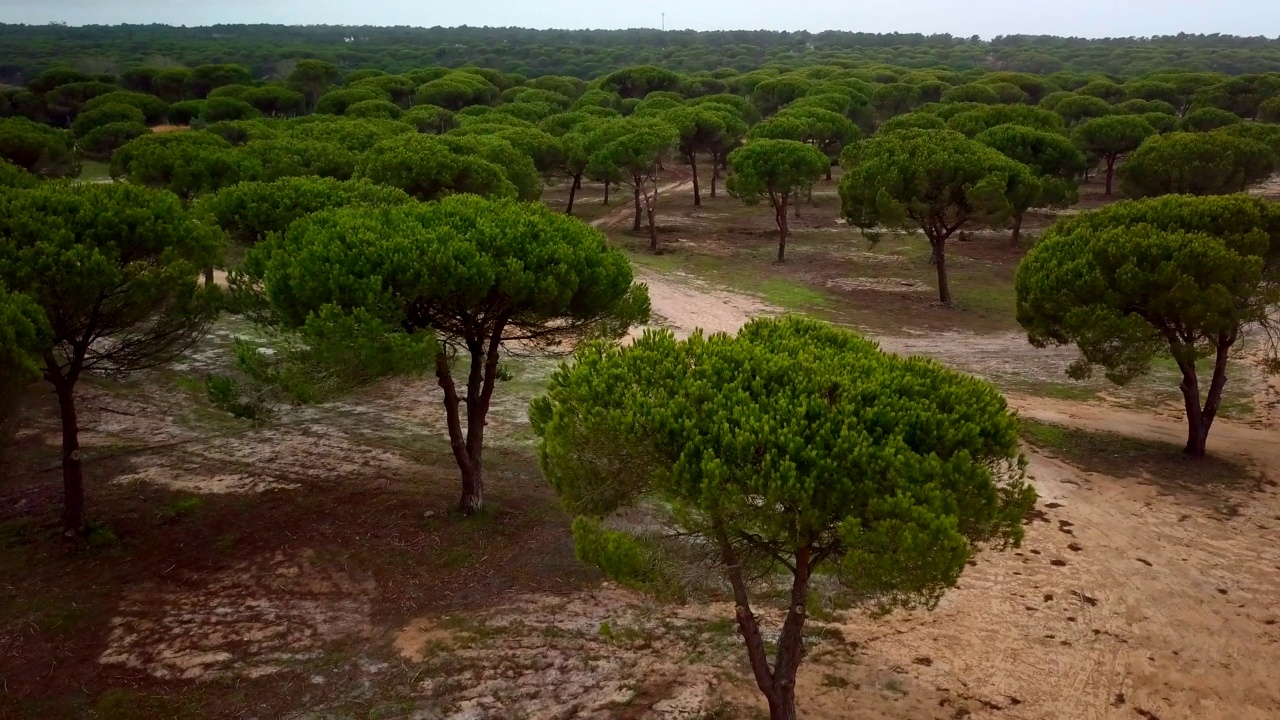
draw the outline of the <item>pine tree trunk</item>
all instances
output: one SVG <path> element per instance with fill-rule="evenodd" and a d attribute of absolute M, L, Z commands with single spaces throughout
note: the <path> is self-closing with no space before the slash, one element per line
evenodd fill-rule
<path fill-rule="evenodd" d="M 693 181 L 694 201 L 695 207 L 701 207 L 702 201 L 700 190 L 697 164 L 696 159 L 696 155 L 690 155 L 690 165 L 692 172 Z"/>
<path fill-rule="evenodd" d="M 495 322 L 490 336 L 484 339 L 472 338 L 466 340 L 470 357 L 466 398 L 459 398 L 452 375 L 448 355 L 442 350 L 436 354 L 436 372 L 438 383 L 443 391 L 450 445 L 460 471 L 462 488 L 458 509 L 463 515 L 471 515 L 484 510 L 483 444 L 485 427 L 498 372 L 502 334 L 508 318 L 502 317 Z M 461 408 L 465 404 L 467 414 L 465 435 L 462 428 Z"/>
<path fill-rule="evenodd" d="M 811 570 L 809 548 L 804 548 L 797 552 L 790 607 L 779 638 L 773 673 L 774 700 L 770 700 L 771 720 L 796 720 L 796 676 L 804 654 L 803 629 L 806 619 L 806 610 Z"/>
<path fill-rule="evenodd" d="M 1023 222 L 1024 213 L 1017 213 L 1014 217 L 1014 221 L 1011 239 L 1011 244 L 1015 247 L 1019 246 L 1020 238 L 1020 233 Z"/>
<path fill-rule="evenodd" d="M 641 193 L 638 181 L 634 187 L 634 211 L 633 232 L 639 232 L 641 229 L 642 216 L 641 201 Z"/>
<path fill-rule="evenodd" d="M 740 560 L 725 531 L 716 528 L 716 540 L 734 593 L 737 625 L 747 650 L 751 668 L 758 687 L 768 702 L 771 720 L 797 720 L 795 684 L 798 668 L 804 656 L 803 628 L 805 622 L 809 582 L 811 574 L 810 549 L 805 548 L 797 552 L 790 607 L 779 638 L 774 666 L 770 667 L 758 621 L 751 609 Z"/>
<path fill-rule="evenodd" d="M 788 196 L 783 195 L 780 204 L 775 209 L 775 219 L 779 232 L 779 241 L 777 257 L 777 263 L 785 263 L 785 252 L 788 232 L 787 219 L 787 214 Z"/>
<path fill-rule="evenodd" d="M 604 206 L 608 206 L 610 203 L 610 189 L 611 183 L 605 181 L 604 187 L 605 189 L 603 203 Z"/>
<path fill-rule="evenodd" d="M 1220 406 L 1222 394 L 1227 380 L 1226 372 L 1230 348 L 1234 343 L 1235 337 L 1220 334 L 1217 346 L 1214 367 L 1209 389 L 1202 408 L 1200 401 L 1197 370 L 1194 361 L 1178 359 L 1183 378 L 1180 388 L 1183 395 L 1188 425 L 1188 439 L 1183 454 L 1196 458 L 1205 457 L 1207 450 L 1207 437 Z"/>
<path fill-rule="evenodd" d="M 580 186 L 581 175 L 575 175 L 568 200 L 566 212 L 567 215 L 572 215 L 576 194 Z"/>
<path fill-rule="evenodd" d="M 62 462 L 64 501 L 63 526 L 65 534 L 69 536 L 81 534 L 85 528 L 84 507 L 85 503 L 82 464 L 78 434 L 78 420 L 74 397 L 74 379 L 65 379 L 55 359 L 48 357 L 46 361 L 48 370 L 46 376 L 54 386 L 59 405 L 62 433 L 61 464 Z"/>
<path fill-rule="evenodd" d="M 720 170 L 718 156 L 713 155 L 712 159 L 713 167 L 713 173 L 711 177 L 711 185 L 710 198 L 715 199 L 717 196 L 717 181 L 720 176 Z"/>
<path fill-rule="evenodd" d="M 474 465 L 462 471 L 462 491 L 458 506 L 459 513 L 466 515 L 474 515 L 484 510 L 484 487 L 483 470 L 481 462 L 478 458 Z"/>
<path fill-rule="evenodd" d="M 952 297 L 949 287 L 946 267 L 945 252 L 945 239 L 940 239 L 935 241 L 931 241 L 933 252 L 932 257 L 936 270 L 940 302 L 948 306 L 952 305 Z"/>
<path fill-rule="evenodd" d="M 214 284 L 214 268 L 211 266 L 204 268 L 204 278 L 206 286 L 210 286 Z"/>
<path fill-rule="evenodd" d="M 647 221 L 650 240 L 650 250 L 656 254 L 658 250 L 658 238 L 655 219 L 656 207 L 659 196 L 659 186 L 657 177 L 650 178 L 653 185 L 651 198 L 647 192 L 644 194 L 645 210 Z"/>
<path fill-rule="evenodd" d="M 1105 196 L 1112 197 L 1114 170 L 1117 155 L 1109 153 L 1106 157 L 1106 167 Z"/>

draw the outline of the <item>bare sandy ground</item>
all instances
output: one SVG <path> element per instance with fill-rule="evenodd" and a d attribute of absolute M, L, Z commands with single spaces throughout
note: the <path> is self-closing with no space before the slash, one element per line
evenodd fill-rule
<path fill-rule="evenodd" d="M 1084 472 L 1052 458 L 1032 455 L 1032 469 L 1045 516 L 1031 526 L 1022 550 L 984 556 L 934 613 L 899 614 L 883 620 L 852 619 L 840 627 L 849 640 L 860 643 L 857 662 L 829 665 L 820 657 L 810 666 L 805 715 L 814 718 L 891 717 L 963 717 L 962 706 L 975 717 L 1044 719 L 1111 718 L 1261 719 L 1280 717 L 1280 690 L 1268 680 L 1280 654 L 1280 496 L 1271 485 L 1217 490 L 1237 514 L 1226 518 L 1199 499 L 1162 489 L 1160 478 L 1119 478 Z M 961 367 L 1026 372 L 1018 355 L 1043 352 L 1043 376 L 1059 378 L 1071 352 L 1031 350 L 1022 335 L 978 336 L 958 334 L 879 338 L 887 351 L 933 356 Z M 726 290 L 704 293 L 684 279 L 647 275 L 655 313 L 685 335 L 694 327 L 731 332 L 754 316 L 778 311 Z M 1185 427 L 1179 415 L 1016 395 L 1009 402 L 1023 416 L 1059 424 L 1177 443 L 1184 439 Z M 1210 439 L 1215 453 L 1248 459 L 1267 477 L 1280 470 L 1280 452 L 1274 423 L 1237 424 L 1219 421 Z M 834 671 L 851 683 L 838 693 L 812 676 Z M 885 673 L 911 688 L 885 704 Z M 872 688 L 867 704 L 849 701 L 853 685 Z M 920 704 L 906 700 L 921 692 L 939 704 Z M 1269 393 L 1258 405 L 1275 405 Z M 752 701 L 748 686 L 741 700 Z"/>
<path fill-rule="evenodd" d="M 800 681 L 802 716 L 814 720 L 1014 719 L 1019 720 L 1269 720 L 1280 717 L 1280 686 L 1273 681 L 1280 656 L 1280 496 L 1271 480 L 1280 469 L 1275 423 L 1266 418 L 1251 424 L 1218 422 L 1210 439 L 1214 452 L 1248 459 L 1262 476 L 1256 483 L 1186 489 L 1140 473 L 1125 478 L 1086 472 L 1053 457 L 1032 453 L 1030 469 L 1042 499 L 1020 550 L 981 555 L 937 610 L 872 619 L 856 614 L 829 621 L 811 648 Z M 265 674 L 308 657 L 331 638 L 363 638 L 413 671 L 413 692 L 432 719 L 479 720 L 506 718 L 638 718 L 665 720 L 750 716 L 748 708 L 761 708 L 726 606 L 668 607 L 610 585 L 569 596 L 514 596 L 491 610 L 454 617 L 424 616 L 397 628 L 379 627 L 369 618 L 367 581 L 318 567 L 305 555 L 265 558 L 231 570 L 197 594 L 165 588 L 141 595 L 117 615 L 103 663 L 140 668 L 164 678 Z M 381 428 L 434 424 L 435 398 L 406 408 L 405 395 L 427 398 L 433 389 L 419 380 L 359 399 L 360 431 L 329 429 L 321 416 L 300 415 L 287 431 L 260 430 L 224 439 L 198 440 L 154 413 L 115 417 L 119 427 L 98 425 L 102 437 L 143 434 L 153 442 L 185 443 L 183 453 L 140 461 L 133 480 L 175 483 L 198 492 L 255 492 L 307 474 L 400 473 L 414 463 L 392 451 L 363 446 Z M 650 288 L 656 322 L 686 336 L 695 328 L 732 333 L 753 316 L 780 312 L 755 298 L 705 285 L 693 278 L 639 271 Z M 888 351 L 928 354 L 962 368 L 1024 372 L 1028 361 L 1057 378 L 1069 355 L 1030 350 L 1020 336 L 929 335 L 880 338 Z M 1010 404 L 1026 418 L 1179 443 L 1184 430 L 1179 416 L 1014 394 Z M 508 432 L 526 422 L 521 408 L 499 409 L 494 423 Z M 190 484 L 219 462 L 224 470 L 204 486 Z M 371 659 L 368 674 L 386 671 Z"/>

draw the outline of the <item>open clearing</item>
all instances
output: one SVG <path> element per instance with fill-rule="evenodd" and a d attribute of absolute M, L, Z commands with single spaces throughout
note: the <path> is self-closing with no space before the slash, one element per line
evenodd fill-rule
<path fill-rule="evenodd" d="M 429 378 L 388 382 L 329 405 L 283 409 L 264 426 L 233 419 L 209 407 L 197 379 L 228 364 L 231 338 L 251 328 L 226 318 L 180 365 L 122 383 L 84 383 L 82 427 L 95 529 L 86 544 L 72 547 L 58 538 L 57 427 L 51 397 L 36 397 L 0 487 L 0 679 L 0 716 L 7 718 L 584 718 L 753 718 L 761 709 L 726 602 L 668 607 L 610 585 L 574 559 L 567 519 L 539 475 L 525 409 L 556 361 L 511 358 L 512 379 L 499 387 L 490 424 L 491 512 L 464 520 L 449 513 L 458 484 L 443 432 L 438 390 Z M 657 326 L 732 332 L 756 315 L 799 311 L 862 329 L 894 352 L 928 355 L 998 383 L 1028 422 L 1030 469 L 1041 498 L 1019 549 L 980 556 L 934 612 L 898 613 L 882 619 L 832 613 L 814 622 L 800 690 L 803 717 L 914 720 L 923 718 L 1264 720 L 1280 716 L 1280 606 L 1280 457 L 1276 390 L 1251 366 L 1248 350 L 1235 362 L 1226 415 L 1210 434 L 1211 459 L 1199 464 L 1177 459 L 1182 430 L 1176 387 L 1162 371 L 1126 389 L 1065 380 L 1071 352 L 1031 348 L 1013 325 L 1011 279 L 1021 252 L 993 232 L 952 244 L 952 273 L 959 311 L 937 307 L 923 239 L 891 236 L 873 248 L 837 220 L 834 186 L 823 182 L 795 225 L 790 263 L 774 265 L 770 213 L 721 197 L 694 209 L 687 186 L 672 182 L 661 194 L 659 218 L 664 254 L 648 255 L 646 237 L 625 232 L 630 206 L 604 211 L 590 187 L 580 205 L 633 254 L 640 279 L 649 284 Z M 1027 222 L 1030 235 L 1049 222 L 1043 216 Z"/>

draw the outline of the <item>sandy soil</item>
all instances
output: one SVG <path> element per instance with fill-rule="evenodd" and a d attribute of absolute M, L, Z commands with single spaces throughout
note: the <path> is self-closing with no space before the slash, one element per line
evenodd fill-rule
<path fill-rule="evenodd" d="M 670 328 L 679 338 L 687 337 L 695 328 L 710 333 L 723 332 L 734 333 L 753 317 L 780 313 L 781 309 L 770 305 L 750 296 L 712 287 L 700 279 L 687 275 L 667 275 L 636 267 L 636 279 L 648 285 L 654 324 Z"/>
<path fill-rule="evenodd" d="M 1042 499 L 1020 550 L 980 555 L 937 610 L 872 619 L 856 614 L 820 624 L 800 679 L 801 713 L 812 720 L 1014 719 L 1019 720 L 1264 720 L 1280 717 L 1280 687 L 1272 681 L 1280 652 L 1280 493 L 1269 479 L 1280 474 L 1274 422 L 1217 423 L 1211 441 L 1215 452 L 1246 458 L 1262 476 L 1258 482 L 1211 488 L 1216 502 L 1154 476 L 1112 477 L 1082 470 L 1056 458 L 1032 452 L 1030 470 Z M 416 717 L 449 720 L 608 718 L 668 720 L 750 716 L 760 705 L 725 605 L 665 606 L 607 584 L 575 593 L 494 595 L 485 608 L 411 618 L 376 613 L 377 587 L 369 578 L 298 549 L 249 558 L 198 582 L 160 579 L 140 587 L 114 611 L 100 663 L 168 679 L 252 678 L 306 665 L 333 643 L 344 644 L 364 680 L 393 682 L 407 693 Z M 300 408 L 274 428 L 232 427 L 220 435 L 186 421 L 184 398 L 147 397 L 129 401 L 86 388 L 86 448 L 93 452 L 126 441 L 163 448 L 131 458 L 126 481 L 158 483 L 201 494 L 302 493 L 309 478 L 342 478 L 372 487 L 421 475 L 423 460 L 402 449 L 440 438 L 439 406 L 432 381 L 391 382 L 347 401 L 316 409 Z M 1027 353 L 1025 339 L 1015 335 L 934 334 L 880 338 L 887 350 L 927 354 L 970 371 L 1058 379 L 1071 353 Z M 731 333 L 754 316 L 780 312 L 755 298 L 709 286 L 693 278 L 642 270 L 637 277 L 650 285 L 656 321 L 685 336 L 696 327 Z M 1179 416 L 1014 394 L 1010 404 L 1025 416 L 1066 425 L 1179 442 L 1183 431 Z M 528 442 L 524 405 L 510 402 L 494 407 L 493 442 Z M 602 225 L 630 218 L 626 204 L 601 220 Z M 552 367 L 548 363 L 521 379 L 534 383 Z M 204 355 L 195 353 L 189 370 L 203 369 Z M 1275 404 L 1274 386 L 1256 404 Z M 318 670 L 311 683 L 328 682 Z"/>
<path fill-rule="evenodd" d="M 292 558 L 282 553 L 262 561 L 245 563 L 208 580 L 197 590 L 174 584 L 139 588 L 112 621 L 112 629 L 99 663 L 145 670 L 158 678 L 204 679 L 227 674 L 259 677 L 319 656 L 326 642 L 372 635 L 371 596 L 376 589 L 371 581 L 357 581 L 344 573 L 318 563 L 306 552 Z"/>
<path fill-rule="evenodd" d="M 860 644 L 854 665 L 816 658 L 808 671 L 805 715 L 816 718 L 964 716 L 1038 719 L 1055 718 L 1267 718 L 1280 716 L 1280 692 L 1267 679 L 1280 655 L 1280 612 L 1272 600 L 1280 594 L 1280 497 L 1270 484 L 1221 490 L 1236 515 L 1226 519 L 1199 500 L 1162 488 L 1158 478 L 1118 478 L 1083 472 L 1054 458 L 1032 455 L 1032 468 L 1044 512 L 1029 529 L 1026 545 L 1014 553 L 985 555 L 934 613 L 900 614 L 878 622 L 855 618 L 840 627 L 847 639 Z M 982 372 L 1059 379 L 1073 354 L 1068 350 L 1042 352 L 1036 367 L 1027 368 L 1024 335 L 932 334 L 879 338 L 887 351 L 934 356 L 958 367 Z M 1053 423 L 1177 443 L 1185 438 L 1180 415 L 1015 395 L 1009 401 L 1022 415 Z M 654 311 L 681 333 L 703 326 L 726 331 L 772 309 L 720 289 L 701 296 L 698 286 L 645 276 L 654 288 Z M 1213 451 L 1249 460 L 1267 477 L 1280 471 L 1280 452 L 1272 422 L 1259 427 L 1219 421 L 1212 432 Z M 908 688 L 902 698 L 924 693 L 937 704 L 877 703 L 873 709 L 812 679 L 834 671 L 854 686 L 880 688 L 895 675 Z M 1258 405 L 1274 407 L 1274 388 L 1268 383 Z M 748 686 L 741 701 L 752 700 Z"/>

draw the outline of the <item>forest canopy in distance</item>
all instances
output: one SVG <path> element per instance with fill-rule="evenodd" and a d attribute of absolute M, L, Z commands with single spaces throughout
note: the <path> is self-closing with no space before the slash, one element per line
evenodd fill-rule
<path fill-rule="evenodd" d="M 563 30 L 464 27 L 448 28 L 239 25 L 188 27 L 127 25 L 74 27 L 55 25 L 0 25 L 0 83 L 21 85 L 51 66 L 72 64 L 86 72 L 113 73 L 138 65 L 168 66 L 231 63 L 243 65 L 261 80 L 287 76 L 292 62 L 309 57 L 331 62 L 344 69 L 375 68 L 394 73 L 425 66 L 477 66 L 530 76 L 567 75 L 587 79 L 627 66 L 654 64 L 684 73 L 729 69 L 746 72 L 770 65 L 793 67 L 833 63 L 882 64 L 916 68 L 940 66 L 956 70 L 977 68 L 1045 74 L 1066 71 L 1131 77 L 1166 69 L 1235 74 L 1280 72 L 1280 39 L 1208 35 L 1094 39 L 1041 36 L 1002 36 L 989 41 L 945 35 L 751 31 Z"/>

